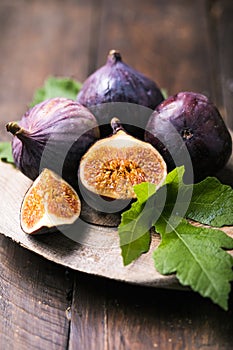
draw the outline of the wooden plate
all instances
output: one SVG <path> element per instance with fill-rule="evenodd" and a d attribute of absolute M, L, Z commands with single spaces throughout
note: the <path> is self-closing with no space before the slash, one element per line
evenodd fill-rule
<path fill-rule="evenodd" d="M 93 224 L 87 224 L 85 227 L 85 232 L 77 232 L 79 244 L 59 231 L 42 235 L 27 235 L 21 230 L 19 214 L 22 201 L 24 195 L 32 181 L 26 177 L 12 165 L 0 162 L 0 185 L 1 191 L 0 210 L 1 214 L 0 227 L 0 233 L 10 238 L 26 248 L 54 262 L 73 269 L 87 273 L 136 284 L 167 288 L 182 288 L 174 275 L 170 276 L 163 276 L 157 272 L 153 264 L 152 253 L 159 243 L 159 236 L 153 235 L 150 251 L 142 256 L 136 261 L 126 267 L 123 266 L 118 240 L 117 227 L 111 227 L 111 223 L 115 219 L 110 217 L 109 221 L 105 221 L 105 225 Z M 226 183 L 232 178 L 232 171 L 233 167 L 230 161 L 228 166 L 221 175 Z M 233 236 L 233 227 L 226 227 L 222 229 L 228 234 Z M 103 217 L 97 217 L 97 224 L 99 220 L 103 222 Z"/>

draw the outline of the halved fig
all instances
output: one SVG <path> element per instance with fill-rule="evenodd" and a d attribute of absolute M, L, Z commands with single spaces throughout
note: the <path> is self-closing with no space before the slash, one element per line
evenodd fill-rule
<path fill-rule="evenodd" d="M 79 171 L 79 179 L 84 188 L 92 192 L 101 196 L 113 199 L 131 199 L 135 197 L 133 186 L 142 182 L 150 182 L 156 184 L 159 188 L 167 175 L 166 164 L 159 152 L 152 146 L 148 143 L 139 140 L 131 136 L 124 131 L 118 118 L 113 118 L 111 122 L 111 126 L 113 130 L 113 135 L 107 138 L 97 141 L 94 145 L 90 147 L 86 154 L 81 159 Z"/>
<path fill-rule="evenodd" d="M 24 232 L 30 234 L 35 233 L 43 227 L 53 227 L 67 224 L 71 224 L 79 217 L 81 209 L 81 204 L 78 195 L 72 187 L 64 180 L 52 171 L 46 168 L 41 173 L 33 183 L 25 195 L 21 207 L 20 218 L 21 226 Z"/>

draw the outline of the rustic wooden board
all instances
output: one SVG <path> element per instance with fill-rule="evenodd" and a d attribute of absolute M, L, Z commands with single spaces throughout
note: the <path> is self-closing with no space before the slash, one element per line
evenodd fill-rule
<path fill-rule="evenodd" d="M 178 290 L 151 288 L 144 288 L 139 286 L 122 283 L 108 279 L 77 273 L 77 280 L 74 286 L 69 350 L 79 349 L 81 343 L 83 349 L 126 350 L 195 350 L 199 349 L 224 350 L 231 350 L 233 329 L 232 312 L 224 312 L 209 300 L 202 297 L 197 293 Z M 230 310 L 232 310 L 232 297 L 229 301 Z"/>
<path fill-rule="evenodd" d="M 125 268 L 123 265 L 118 242 L 117 228 L 89 224 L 85 233 L 79 232 L 78 243 L 59 232 L 47 233 L 43 235 L 27 235 L 21 230 L 19 217 L 20 209 L 23 197 L 31 183 L 31 180 L 24 176 L 21 172 L 11 165 L 0 162 L 0 187 L 2 190 L 0 206 L 0 212 L 3 213 L 0 225 L 0 232 L 30 250 L 39 254 L 47 259 L 72 269 L 127 282 L 158 287 L 177 288 L 178 286 L 175 276 L 163 276 L 156 271 L 154 267 L 151 255 L 153 250 L 157 247 L 159 240 L 158 236 L 153 235 L 150 251 L 142 256 L 136 261 Z M 223 230 L 229 234 L 233 234 L 233 227 L 228 227 Z"/>
<path fill-rule="evenodd" d="M 199 73 L 206 39 L 202 40 L 200 47 L 195 40 L 195 26 L 190 25 L 190 21 L 196 22 L 198 18 L 198 7 L 203 11 L 202 4 L 199 0 L 194 15 L 191 7 L 183 7 L 185 1 L 181 0 L 174 6 L 165 6 L 159 1 L 152 14 L 151 3 L 144 4 L 142 14 L 127 10 L 123 12 L 120 6 L 112 2 L 104 2 L 104 12 L 101 18 L 101 10 L 96 5 L 95 12 L 95 19 L 92 23 L 92 28 L 96 29 L 95 36 L 101 35 L 102 41 L 99 47 L 98 64 L 103 64 L 107 51 L 113 44 L 123 49 L 126 55 L 128 63 L 141 70 L 137 56 L 129 53 L 137 51 L 143 36 L 147 34 L 147 40 L 153 46 L 147 47 L 148 52 L 144 51 L 140 61 L 145 62 L 143 71 L 151 77 L 151 64 L 155 65 L 154 71 L 156 75 L 156 57 L 158 57 L 159 68 L 163 65 L 158 71 L 158 81 L 171 92 L 176 92 L 178 86 L 182 86 L 186 89 L 196 89 L 205 93 L 209 85 L 207 77 L 201 80 L 204 85 L 200 86 Z M 127 267 L 123 266 L 118 245 L 118 237 L 115 229 L 93 225 L 89 225 L 88 239 L 85 245 L 81 245 L 69 239 L 60 233 L 56 233 L 43 236 L 29 236 L 23 233 L 19 224 L 19 211 L 23 195 L 31 182 L 19 172 L 8 165 L 1 163 L 0 168 L 0 183 L 4 189 L 0 209 L 3 215 L 0 225 L 1 233 L 19 243 L 23 246 L 43 256 L 48 259 L 77 270 L 134 283 L 171 287 L 178 285 L 174 276 L 164 277 L 155 271 L 151 257 L 151 253 L 158 244 L 158 237 L 153 237 L 150 252 L 142 256 L 134 263 Z M 155 37 L 154 20 L 157 24 L 159 17 L 162 22 L 167 19 L 167 31 L 171 31 L 174 35 L 166 42 L 173 58 L 168 69 L 168 61 L 162 61 L 156 46 Z M 79 79 L 84 79 L 88 72 L 95 68 L 94 58 L 87 63 L 84 52 L 87 58 L 87 45 L 83 42 L 84 47 L 79 45 L 75 50 L 75 55 L 79 58 L 78 67 L 82 66 L 86 69 L 76 73 Z M 37 77 L 44 77 L 49 73 L 61 72 L 68 75 L 76 70 L 74 66 L 63 64 L 63 60 L 59 60 L 59 67 L 48 67 L 43 64 L 43 71 L 37 71 Z M 82 13 L 86 15 L 87 21 L 90 21 L 90 8 L 85 6 L 85 2 L 81 0 L 79 9 L 76 14 L 82 22 Z M 99 248 L 91 246 L 90 242 L 98 234 L 99 240 L 108 241 L 109 248 Z M 39 3 L 35 2 L 26 9 L 29 11 L 40 12 L 41 8 Z M 67 55 L 72 56 L 70 52 L 73 47 L 73 42 L 69 40 L 65 42 Z M 62 28 L 65 23 L 59 11 L 57 15 L 58 27 Z M 181 67 L 180 54 L 189 64 L 184 71 Z M 156 31 L 156 38 L 162 37 L 162 26 L 157 26 Z M 11 8 L 12 18 L 20 8 L 15 4 Z M 193 56 L 193 50 L 203 53 L 196 56 L 195 63 L 189 58 Z M 118 31 L 117 26 L 121 20 L 125 27 L 125 31 Z M 177 74 L 162 74 L 164 70 L 173 72 L 174 66 L 174 60 Z M 205 20 L 201 19 L 199 25 L 204 31 L 206 25 Z M 152 27 L 145 33 L 145 18 L 147 18 L 147 24 Z M 50 57 L 56 57 L 57 51 L 51 48 Z M 135 20 L 137 15 L 137 28 L 130 30 Z M 182 26 L 178 27 L 176 25 L 179 20 L 173 18 L 182 18 Z M 70 12 L 72 1 L 63 9 Z M 51 12 L 56 10 L 53 3 L 47 10 Z M 177 45 L 183 50 L 176 57 Z M 129 9 L 134 7 L 132 0 L 128 0 Z M 36 32 L 32 36 L 39 35 L 44 38 L 47 36 Z M 73 27 L 69 25 L 66 29 L 71 31 L 71 39 Z M 90 27 L 90 22 L 84 23 L 86 29 Z M 187 81 L 188 72 L 194 75 Z M 169 81 L 162 81 L 164 76 L 169 77 Z M 175 82 L 171 80 L 175 77 L 182 80 Z M 12 49 L 5 41 L 6 49 Z M 45 23 L 49 23 L 46 18 L 41 18 Z M 30 85 L 26 90 L 35 90 Z M 69 67 L 70 71 L 64 71 L 64 67 Z M 76 30 L 80 31 L 82 26 L 80 24 Z M 38 30 L 43 31 L 44 26 L 40 26 Z M 130 49 L 126 43 L 131 42 Z M 192 45 L 188 45 L 191 37 Z M 13 56 L 9 50 L 9 58 Z M 10 31 L 7 36 L 12 36 Z M 176 46 L 172 45 L 176 40 Z M 92 51 L 96 51 L 92 45 Z M 51 23 L 52 32 L 54 27 Z M 138 7 L 141 3 L 137 1 Z M 111 12 L 111 16 L 106 17 Z M 104 28 L 109 28 L 105 32 Z M 127 31 L 127 41 L 125 36 Z M 53 32 L 49 34 L 54 36 Z M 188 37 L 185 32 L 189 33 Z"/>
<path fill-rule="evenodd" d="M 219 72 L 221 76 L 222 93 L 223 97 L 224 109 L 224 113 L 227 124 L 228 123 L 229 127 L 233 128 L 233 118 L 232 114 L 233 106 L 233 67 L 232 63 L 233 51 L 232 41 L 233 33 L 233 23 L 232 19 L 233 9 L 233 1 L 223 0 L 221 1 L 213 1 L 213 5 L 211 9 L 211 13 L 213 22 L 215 26 L 216 36 L 216 41 L 218 44 L 219 68 Z"/>
<path fill-rule="evenodd" d="M 151 253 L 159 242 L 157 238 L 153 239 L 150 252 L 142 257 L 136 262 L 127 267 L 124 267 L 122 261 L 118 244 L 117 230 L 113 228 L 94 225 L 89 225 L 87 240 L 84 236 L 85 245 L 77 243 L 58 232 L 34 236 L 26 234 L 21 230 L 19 216 L 21 203 L 24 195 L 31 183 L 31 181 L 12 166 L 1 162 L 0 165 L 0 187 L 4 189 L 1 196 L 0 211 L 3 214 L 0 225 L 0 232 L 6 236 L 11 238 L 23 246 L 37 253 L 50 260 L 73 269 L 102 276 L 134 283 L 145 284 L 157 286 L 168 286 L 176 282 L 174 277 L 167 277 L 159 275 L 154 268 Z M 96 241 L 97 234 L 101 242 Z M 102 246 L 107 246 L 110 248 L 102 248 Z"/>
<path fill-rule="evenodd" d="M 221 91 L 216 87 L 220 86 L 216 78 L 216 73 L 220 74 L 225 82 L 232 71 L 232 37 L 229 27 L 232 23 L 231 1 L 199 1 L 195 2 L 180 0 L 175 2 L 130 0 L 115 2 L 111 0 L 66 0 L 51 0 L 45 3 L 37 0 L 0 0 L 1 36 L 0 44 L 1 50 L 0 63 L 2 88 L 0 92 L 1 106 L 0 136 L 1 140 L 12 137 L 4 132 L 6 122 L 23 113 L 26 105 L 31 99 L 32 93 L 43 81 L 48 74 L 73 74 L 79 79 L 83 79 L 98 66 L 103 64 L 108 50 L 112 47 L 120 49 L 126 61 L 154 78 L 171 93 L 184 88 L 210 93 L 217 105 L 221 107 Z M 210 348 L 214 350 L 232 350 L 233 324 L 232 320 L 233 300 L 231 291 L 229 312 L 224 312 L 209 300 L 201 297 L 196 293 L 148 288 L 122 283 L 77 271 L 74 275 L 76 282 L 73 287 L 73 294 L 70 330 L 65 311 L 67 307 L 65 289 L 70 287 L 66 280 L 67 271 L 61 266 L 51 263 L 37 254 L 33 253 L 2 235 L 0 242 L 1 246 L 0 263 L 0 343 L 4 350 L 21 349 L 125 349 L 158 349 L 162 350 Z M 211 38 L 213 46 L 206 55 L 210 44 L 205 25 L 206 15 L 203 10 L 206 3 L 216 5 L 214 14 L 219 14 L 218 7 L 224 5 L 225 14 L 221 17 L 222 34 L 217 38 Z M 233 178 L 231 168 L 222 174 L 227 179 Z M 232 98 L 228 93 L 228 99 L 224 99 L 224 105 L 232 106 Z M 1 221 L 6 211 L 2 203 Z M 46 245 L 46 237 L 41 237 L 42 245 Z M 102 11 L 102 23 L 99 27 L 99 17 Z M 221 53 L 221 66 L 217 60 Z M 222 66 L 227 58 L 229 64 Z M 217 29 L 215 21 L 212 28 Z M 232 110 L 228 107 L 229 117 Z M 217 71 L 212 73 L 214 65 Z M 227 9 L 225 3 L 230 4 Z"/>
<path fill-rule="evenodd" d="M 225 313 L 220 310 L 207 299 L 200 297 L 197 293 L 153 288 L 144 288 L 139 286 L 116 282 L 112 280 L 84 274 L 82 276 L 77 272 L 75 276 L 69 349 L 78 349 L 81 343 L 84 349 L 130 349 L 139 350 L 158 349 L 162 350 L 183 349 L 189 350 L 208 347 L 214 350 L 230 350 L 232 346 L 232 312 Z M 209 14 L 206 10 L 206 1 L 199 0 L 195 2 L 180 0 L 173 2 L 146 0 L 126 0 L 122 1 L 102 0 L 101 14 L 101 22 L 97 31 L 98 53 L 96 62 L 93 69 L 98 67 L 104 63 L 108 49 L 115 48 L 121 50 L 124 60 L 157 81 L 160 86 L 166 87 L 169 93 L 175 93 L 184 89 L 194 90 L 207 93 L 222 111 L 222 93 L 220 85 L 219 66 L 218 57 L 216 48 L 219 44 L 215 36 L 209 37 L 216 29 L 216 23 L 213 23 L 213 28 L 209 28 Z M 232 183 L 233 176 L 232 171 L 233 167 L 229 167 L 221 175 L 228 183 Z M 232 310 L 232 292 L 229 301 L 229 309 Z M 231 36 L 226 35 L 225 41 L 231 41 Z M 222 3 L 218 1 L 208 1 L 209 4 Z M 231 50 L 232 44 L 227 47 Z"/>
<path fill-rule="evenodd" d="M 0 234 L 0 256 L 1 257 L 0 280 L 0 348 L 7 350 L 18 349 L 22 350 L 33 349 L 47 349 L 62 350 L 66 348 L 67 340 L 69 333 L 69 320 L 66 316 L 66 311 L 69 307 L 71 302 L 68 297 L 69 290 L 72 290 L 73 281 L 67 273 L 67 269 L 41 258 L 38 264 L 38 256 L 30 251 L 21 247 Z"/>
<path fill-rule="evenodd" d="M 45 79 L 50 75 L 57 76 L 64 76 L 73 77 L 81 81 L 85 79 L 89 72 L 89 60 L 92 31 L 92 18 L 96 1 L 88 0 L 79 0 L 77 5 L 77 0 L 57 1 L 50 1 L 46 2 L 46 8 L 44 2 L 34 0 L 30 1 L 19 0 L 15 1 L 1 0 L 0 5 L 1 38 L 0 43 L 0 47 L 1 53 L 0 58 L 1 84 L 0 94 L 1 106 L 0 129 L 5 131 L 5 125 L 8 121 L 15 120 L 19 120 L 26 111 L 36 89 L 43 85 Z M 8 133 L 0 132 L 0 140 L 10 140 L 11 138 Z"/>
<path fill-rule="evenodd" d="M 156 81 L 160 87 L 166 88 L 169 94 L 174 94 L 180 91 L 197 91 L 213 97 L 212 81 L 210 80 L 213 57 L 208 51 L 209 45 L 206 16 L 205 15 L 205 2 L 201 0 L 196 1 L 192 4 L 185 0 L 170 1 L 156 0 L 158 1 L 150 0 L 142 2 L 141 0 L 125 0 L 122 9 L 122 3 L 115 1 L 103 0 L 101 23 L 99 30 L 99 41 L 97 66 L 104 64 L 109 48 L 118 49 L 122 52 L 123 60 Z"/>
<path fill-rule="evenodd" d="M 45 3 L 37 0 L 28 1 L 20 0 L 0 0 L 0 26 L 1 30 L 0 49 L 1 53 L 0 60 L 1 83 L 0 96 L 1 103 L 0 110 L 0 141 L 12 139 L 10 135 L 6 132 L 5 125 L 8 121 L 19 119 L 26 110 L 35 90 L 42 85 L 44 81 L 49 75 L 70 76 L 82 80 L 89 74 L 89 58 L 92 34 L 92 19 L 94 8 L 92 0 L 51 0 Z M 71 304 L 74 273 L 70 269 L 51 262 L 14 242 L 10 239 L 0 234 L 0 348 L 6 350 L 21 350 L 34 349 L 65 350 L 68 346 L 70 323 L 68 308 Z M 4 202 L 0 215 L 2 224 L 5 219 L 5 207 Z M 9 221 L 13 220 L 8 216 Z M 4 197 L 0 195 L 0 200 Z"/>

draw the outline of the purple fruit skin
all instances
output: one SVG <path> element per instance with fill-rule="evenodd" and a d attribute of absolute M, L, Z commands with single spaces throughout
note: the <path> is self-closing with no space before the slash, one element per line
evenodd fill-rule
<path fill-rule="evenodd" d="M 163 101 L 152 114 L 147 124 L 144 137 L 146 141 L 151 143 L 159 151 L 166 161 L 169 171 L 173 169 L 177 164 L 175 165 L 168 148 L 173 151 L 182 162 L 182 149 L 175 142 L 175 136 L 169 127 L 170 123 L 182 138 L 186 146 L 190 156 L 193 168 L 194 180 L 196 182 L 201 180 L 208 176 L 212 176 L 225 166 L 232 152 L 232 141 L 231 136 L 216 106 L 205 96 L 201 94 L 193 92 L 181 92 Z"/>
<path fill-rule="evenodd" d="M 112 50 L 108 56 L 106 64 L 97 70 L 91 75 L 87 79 L 83 84 L 83 86 L 77 96 L 77 101 L 81 104 L 89 108 L 93 106 L 100 105 L 104 103 L 117 102 L 124 102 L 131 103 L 147 107 L 154 110 L 156 106 L 164 100 L 164 98 L 156 83 L 134 69 L 123 62 L 119 52 Z M 111 118 L 115 115 L 110 115 L 108 119 L 100 113 L 96 117 L 100 125 L 110 122 Z M 127 122 L 133 125 L 133 118 Z M 148 120 L 148 119 L 144 122 L 144 128 Z"/>
<path fill-rule="evenodd" d="M 75 187 L 77 180 L 77 172 L 80 159 L 90 146 L 93 143 L 99 138 L 99 131 L 96 120 L 89 110 L 81 105 L 76 101 L 64 98 L 53 98 L 44 101 L 31 109 L 24 114 L 18 125 L 24 130 L 15 135 L 12 142 L 13 157 L 16 165 L 24 174 L 33 180 L 39 175 L 41 158 L 46 145 L 51 156 L 50 159 L 44 159 L 44 166 L 56 171 L 56 163 L 62 162 L 63 153 L 67 151 L 65 155 L 62 173 L 61 175 L 70 183 Z"/>
<path fill-rule="evenodd" d="M 157 105 L 164 99 L 160 90 L 154 82 L 123 62 L 120 57 L 114 57 L 110 55 L 107 60 L 106 64 L 93 73 L 84 83 L 81 90 L 77 96 L 77 101 L 87 107 L 103 103 L 114 102 L 129 102 L 146 106 L 154 110 Z"/>

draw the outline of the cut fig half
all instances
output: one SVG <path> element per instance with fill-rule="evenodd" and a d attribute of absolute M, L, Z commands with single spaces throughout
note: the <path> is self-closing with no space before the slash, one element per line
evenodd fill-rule
<path fill-rule="evenodd" d="M 131 136 L 124 131 L 118 119 L 114 117 L 111 122 L 111 126 L 113 130 L 113 135 L 107 138 L 97 141 L 87 152 L 81 159 L 79 170 L 79 178 L 81 183 L 84 188 L 92 192 L 101 196 L 113 199 L 132 199 L 136 197 L 133 186 L 143 182 L 150 182 L 156 184 L 159 188 L 164 181 L 167 173 L 166 164 L 159 152 L 152 146 L 148 143 L 139 140 Z"/>
<path fill-rule="evenodd" d="M 43 227 L 49 228 L 62 225 L 71 224 L 79 217 L 81 209 L 81 203 L 77 193 L 75 191 L 68 183 L 52 171 L 46 168 L 41 173 L 33 183 L 25 195 L 21 206 L 20 219 L 22 230 L 26 233 L 30 234 L 35 233 Z"/>

